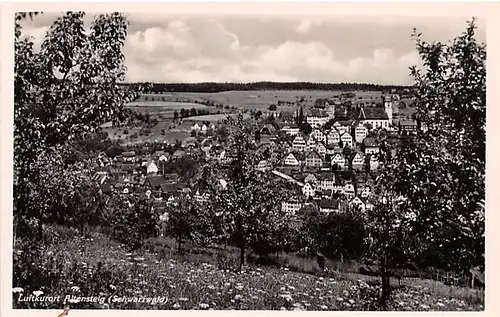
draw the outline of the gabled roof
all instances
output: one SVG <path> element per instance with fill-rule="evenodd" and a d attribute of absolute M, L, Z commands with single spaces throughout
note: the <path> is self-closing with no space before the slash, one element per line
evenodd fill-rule
<path fill-rule="evenodd" d="M 387 120 L 389 119 L 387 113 L 386 113 L 384 108 L 380 108 L 379 107 L 375 108 L 361 108 L 360 111 L 359 117 L 360 119 L 373 120 Z"/>
<path fill-rule="evenodd" d="M 306 158 L 309 158 L 315 156 L 320 159 L 322 159 L 321 155 L 319 154 L 314 150 L 312 151 L 311 151 L 307 153 L 306 154 Z"/>
<path fill-rule="evenodd" d="M 124 152 L 122 153 L 123 157 L 134 157 L 135 155 L 135 151 L 127 151 L 129 152 Z"/>
<path fill-rule="evenodd" d="M 160 175 L 161 176 L 152 176 L 148 177 L 149 184 L 154 188 L 155 188 L 166 182 L 164 181 L 166 181 L 164 177 Z"/>
<path fill-rule="evenodd" d="M 172 193 L 177 191 L 177 184 L 171 184 L 163 183 L 165 184 L 161 184 L 160 186 L 163 193 Z"/>
<path fill-rule="evenodd" d="M 336 209 L 338 206 L 338 200 L 334 199 L 321 199 L 320 203 L 319 201 L 319 206 L 320 208 L 329 209 Z"/>

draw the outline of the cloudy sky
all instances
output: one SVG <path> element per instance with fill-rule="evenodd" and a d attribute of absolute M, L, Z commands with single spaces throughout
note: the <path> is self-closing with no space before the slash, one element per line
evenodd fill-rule
<path fill-rule="evenodd" d="M 368 82 L 382 84 L 411 84 L 408 66 L 419 65 L 420 61 L 410 36 L 414 27 L 423 33 L 425 39 L 431 41 L 448 41 L 457 36 L 464 30 L 469 17 L 409 17 L 383 16 L 371 17 L 349 16 L 315 16 L 212 15 L 196 16 L 160 14 L 128 13 L 130 28 L 124 52 L 128 69 L 127 81 L 178 82 L 203 82 L 208 81 L 225 82 L 283 81 L 342 82 Z M 47 12 L 24 25 L 25 32 L 35 37 L 36 43 L 40 42 L 57 14 Z M 478 40 L 486 42 L 484 20 L 479 19 Z M 86 19 L 88 26 L 94 14 L 87 14 Z"/>

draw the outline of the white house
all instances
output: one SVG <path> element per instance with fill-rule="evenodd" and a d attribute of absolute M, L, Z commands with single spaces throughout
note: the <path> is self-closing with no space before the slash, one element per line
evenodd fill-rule
<path fill-rule="evenodd" d="M 340 141 L 340 135 L 336 128 L 332 128 L 328 134 L 327 135 L 327 144 L 329 145 L 334 144 L 338 144 Z"/>
<path fill-rule="evenodd" d="M 155 161 L 149 161 L 146 166 L 147 174 L 157 174 L 158 172 L 158 166 L 153 162 Z"/>
<path fill-rule="evenodd" d="M 313 136 L 310 136 L 307 142 L 307 150 L 311 151 L 316 148 L 317 142 Z"/>
<path fill-rule="evenodd" d="M 290 126 L 284 126 L 282 129 L 287 135 L 291 136 L 295 136 L 299 134 L 300 130 L 298 126 L 294 125 Z"/>
<path fill-rule="evenodd" d="M 289 200 L 291 201 L 283 201 L 282 204 L 282 211 L 289 214 L 295 214 L 301 209 L 303 205 L 301 202 L 297 201 Z"/>
<path fill-rule="evenodd" d="M 380 149 L 378 144 L 375 138 L 371 137 L 368 137 L 363 140 L 363 144 L 364 152 L 366 155 L 372 154 L 376 154 L 380 152 Z"/>
<path fill-rule="evenodd" d="M 309 183 L 306 183 L 302 188 L 302 190 L 303 194 L 307 197 L 314 197 L 316 191 L 313 185 Z"/>
<path fill-rule="evenodd" d="M 343 146 L 344 147 L 353 147 L 354 145 L 354 143 L 352 137 L 348 132 L 344 132 L 340 137 L 341 142 L 342 140 Z"/>
<path fill-rule="evenodd" d="M 191 128 L 191 130 L 198 131 L 200 131 L 201 127 L 197 124 L 199 123 L 195 123 Z"/>
<path fill-rule="evenodd" d="M 371 129 L 375 129 L 379 128 L 388 129 L 390 122 L 388 114 L 386 113 L 386 109 L 382 108 L 361 108 L 360 113 L 358 119 L 364 126 L 369 125 Z"/>
<path fill-rule="evenodd" d="M 256 168 L 257 170 L 262 171 L 266 171 L 271 169 L 271 164 L 266 160 L 260 160 Z"/>
<path fill-rule="evenodd" d="M 369 163 L 370 171 L 373 171 L 378 169 L 380 165 L 380 161 L 374 155 L 370 155 Z"/>
<path fill-rule="evenodd" d="M 321 142 L 326 142 L 326 137 L 324 133 L 320 130 L 319 129 L 315 129 L 311 132 L 311 136 L 314 137 L 315 140 Z"/>
<path fill-rule="evenodd" d="M 354 139 L 356 143 L 362 143 L 365 138 L 367 137 L 368 133 L 368 129 L 362 124 L 358 121 L 354 124 L 352 131 L 353 131 L 353 133 Z"/>
<path fill-rule="evenodd" d="M 310 113 L 309 114 L 306 118 L 307 123 L 313 127 L 320 127 L 326 124 L 329 120 L 329 118 L 325 111 L 325 113 L 324 113 L 318 109 L 311 109 Z"/>
<path fill-rule="evenodd" d="M 346 161 L 344 155 L 340 153 L 336 153 L 331 159 L 331 165 L 333 166 L 337 165 L 340 169 L 345 169 L 346 165 Z"/>
<path fill-rule="evenodd" d="M 304 182 L 306 183 L 310 183 L 315 184 L 319 181 L 318 180 L 314 174 L 310 173 L 305 177 Z"/>
<path fill-rule="evenodd" d="M 354 185 L 351 183 L 346 183 L 344 186 L 344 193 L 348 199 L 353 198 L 354 198 L 356 194 Z"/>
<path fill-rule="evenodd" d="M 316 145 L 315 151 L 319 154 L 324 157 L 326 155 L 327 151 L 327 149 L 323 142 L 318 142 L 317 147 Z"/>
<path fill-rule="evenodd" d="M 306 150 L 306 142 L 302 136 L 301 135 L 297 135 L 294 139 L 292 143 L 292 150 L 295 151 L 302 152 Z"/>
<path fill-rule="evenodd" d="M 365 157 L 363 153 L 359 152 L 355 152 L 352 156 L 351 161 L 351 166 L 354 170 L 358 170 L 358 171 L 363 169 L 365 161 Z"/>
<path fill-rule="evenodd" d="M 335 185 L 335 174 L 331 173 L 321 173 L 320 175 L 319 173 L 318 187 L 322 190 L 326 191 L 330 190 L 334 191 Z"/>
<path fill-rule="evenodd" d="M 300 166 L 300 162 L 293 153 L 291 153 L 285 158 L 284 165 L 289 166 Z"/>

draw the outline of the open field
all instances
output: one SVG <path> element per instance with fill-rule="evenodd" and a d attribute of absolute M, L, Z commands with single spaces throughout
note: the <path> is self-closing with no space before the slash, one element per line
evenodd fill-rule
<path fill-rule="evenodd" d="M 94 294 L 124 296 L 167 297 L 164 303 L 126 303 L 96 304 L 80 302 L 71 304 L 71 309 L 95 308 L 126 309 L 153 309 L 170 310 L 174 309 L 217 310 L 227 309 L 252 310 L 375 310 L 379 287 L 372 278 L 357 274 L 340 273 L 330 276 L 318 276 L 295 272 L 286 267 L 276 268 L 254 265 L 247 266 L 243 272 L 237 273 L 220 266 L 220 259 L 206 255 L 191 254 L 190 256 L 176 255 L 168 243 L 163 245 L 165 252 L 153 252 L 143 249 L 133 252 L 101 233 L 93 232 L 88 237 L 81 237 L 75 230 L 49 226 L 46 240 L 39 245 L 40 257 L 35 258 L 36 265 L 59 272 L 49 277 L 43 276 L 50 271 L 39 272 L 41 278 L 51 278 L 51 283 L 43 291 L 52 295 L 73 294 L 83 296 Z M 449 311 L 484 310 L 484 293 L 479 291 L 443 286 L 436 282 L 421 280 L 414 280 L 395 289 L 393 298 L 388 305 L 388 310 Z M 60 303 L 42 302 L 17 302 L 15 295 L 13 301 L 13 308 L 59 308 Z M 25 295 L 41 289 L 36 282 L 28 286 L 20 280 L 13 280 L 13 287 L 21 287 Z M 15 256 L 23 257 L 25 251 L 18 243 L 14 249 Z M 226 252 L 222 257 L 230 261 L 232 254 Z"/>
<path fill-rule="evenodd" d="M 126 107 L 134 109 L 136 111 L 143 113 L 149 113 L 150 115 L 161 116 L 165 118 L 173 118 L 175 110 L 178 112 L 182 109 L 189 110 L 193 108 L 198 110 L 199 109 L 210 109 L 206 105 L 192 102 L 182 102 L 160 101 L 138 101 L 127 104 Z M 211 108 L 215 111 L 215 108 Z"/>
<path fill-rule="evenodd" d="M 261 91 L 228 91 L 213 93 L 176 92 L 161 94 L 145 94 L 150 98 L 165 98 L 166 101 L 171 101 L 200 102 L 209 101 L 220 104 L 250 109 L 267 110 L 268 106 L 272 104 L 276 104 L 280 101 L 285 102 L 295 102 L 303 98 L 306 106 L 312 106 L 317 98 L 332 98 L 343 93 L 340 91 L 309 90 L 263 90 Z M 356 98 L 361 97 L 365 100 L 371 99 L 375 100 L 380 98 L 382 92 L 356 91 Z M 284 106 L 283 110 L 278 107 L 278 111 L 285 110 L 290 110 L 290 107 Z"/>

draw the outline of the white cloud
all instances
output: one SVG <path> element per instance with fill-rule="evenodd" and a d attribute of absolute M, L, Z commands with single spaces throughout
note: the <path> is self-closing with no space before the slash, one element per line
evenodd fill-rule
<path fill-rule="evenodd" d="M 360 52 L 347 58 L 338 58 L 333 48 L 320 39 L 310 40 L 289 39 L 273 45 L 255 44 L 251 45 L 242 43 L 238 35 L 228 30 L 221 22 L 214 19 L 200 19 L 195 21 L 178 18 L 165 20 L 163 25 L 156 25 L 133 32 L 127 38 L 124 52 L 128 69 L 127 77 L 129 81 L 186 82 L 217 81 L 294 81 L 339 82 L 343 81 L 358 82 L 370 82 L 384 84 L 409 84 L 409 66 L 419 63 L 418 53 L 409 49 L 405 54 L 397 53 L 390 47 L 381 47 L 368 52 Z M 312 27 L 320 25 L 319 20 L 303 20 L 296 29 L 290 24 L 290 32 L 300 32 L 304 34 L 310 31 Z M 31 28 L 28 32 L 40 41 L 48 27 Z"/>
<path fill-rule="evenodd" d="M 296 31 L 297 32 L 301 34 L 307 34 L 313 27 L 317 27 L 322 25 L 322 21 L 318 20 L 314 20 L 307 19 L 303 20 L 302 20 L 300 24 L 297 26 Z"/>

